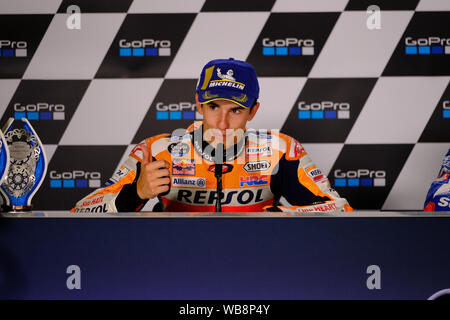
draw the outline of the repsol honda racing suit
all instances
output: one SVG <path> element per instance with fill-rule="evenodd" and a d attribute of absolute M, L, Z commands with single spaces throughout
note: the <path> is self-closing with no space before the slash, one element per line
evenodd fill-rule
<path fill-rule="evenodd" d="M 281 133 L 268 131 L 259 131 L 248 129 L 238 143 L 223 152 L 222 181 L 222 191 L 219 195 L 223 212 L 243 212 L 274 211 L 296 210 L 300 212 L 313 211 L 353 211 L 345 199 L 341 198 L 331 187 L 328 179 L 313 163 L 299 142 L 293 138 Z M 142 149 L 147 148 L 152 160 L 166 160 L 170 165 L 170 188 L 168 192 L 158 195 L 159 201 L 153 211 L 163 211 L 214 212 L 218 196 L 215 172 L 215 149 L 202 138 L 202 125 L 179 136 L 164 134 L 151 137 L 136 145 L 118 171 L 106 182 L 105 186 L 94 191 L 77 203 L 71 212 L 133 212 L 140 211 L 147 201 L 138 198 L 136 186 L 143 154 Z M 294 207 L 277 207 L 282 196 Z"/>

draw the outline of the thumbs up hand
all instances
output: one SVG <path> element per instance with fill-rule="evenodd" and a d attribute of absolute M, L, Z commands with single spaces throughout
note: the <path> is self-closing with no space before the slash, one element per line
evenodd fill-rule
<path fill-rule="evenodd" d="M 154 198 L 159 194 L 169 191 L 170 179 L 170 173 L 169 171 L 170 165 L 167 161 L 163 160 L 152 161 L 150 153 L 145 144 L 142 148 L 143 156 L 141 164 L 141 168 L 139 177 L 137 181 L 137 190 L 138 196 L 142 199 L 150 199 Z"/>

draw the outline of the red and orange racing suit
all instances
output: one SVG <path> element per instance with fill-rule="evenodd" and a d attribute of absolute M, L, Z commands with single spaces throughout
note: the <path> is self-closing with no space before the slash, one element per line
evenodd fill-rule
<path fill-rule="evenodd" d="M 241 141 L 224 152 L 222 182 L 223 186 L 220 198 L 223 212 L 260 212 L 265 208 L 279 205 L 280 198 L 284 197 L 293 207 L 279 207 L 292 210 L 306 206 L 315 205 L 319 211 L 353 211 L 345 200 L 340 198 L 337 192 L 331 187 L 328 179 L 314 164 L 300 143 L 293 138 L 279 132 L 255 130 L 248 129 Z M 214 173 L 215 149 L 202 139 L 202 126 L 189 130 L 182 136 L 173 136 L 169 134 L 162 134 L 148 138 L 136 145 L 120 168 L 107 182 L 104 187 L 95 190 L 77 203 L 71 212 L 133 212 L 140 211 L 148 200 L 141 200 L 137 194 L 136 184 L 143 155 L 142 149 L 147 148 L 152 160 L 166 160 L 170 165 L 170 188 L 168 192 L 158 195 L 159 202 L 153 210 L 162 211 L 213 212 L 218 195 L 217 190 L 217 181 Z"/>

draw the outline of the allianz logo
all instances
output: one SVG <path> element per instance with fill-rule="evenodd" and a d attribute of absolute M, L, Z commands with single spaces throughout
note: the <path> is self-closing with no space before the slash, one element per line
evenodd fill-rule
<path fill-rule="evenodd" d="M 178 178 L 173 178 L 172 183 L 173 186 L 189 186 L 198 187 L 202 188 L 206 186 L 206 179 L 202 178 L 180 178 L 176 177 Z"/>

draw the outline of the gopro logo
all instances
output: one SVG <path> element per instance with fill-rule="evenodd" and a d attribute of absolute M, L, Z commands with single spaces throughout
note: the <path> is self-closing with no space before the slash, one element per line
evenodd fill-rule
<path fill-rule="evenodd" d="M 99 188 L 101 183 L 100 180 L 102 175 L 98 172 L 86 172 L 82 170 L 75 170 L 59 173 L 56 171 L 50 171 L 50 187 L 53 188 Z"/>
<path fill-rule="evenodd" d="M 133 56 L 137 57 L 150 56 L 171 56 L 171 44 L 170 40 L 161 40 L 147 39 L 128 41 L 125 39 L 121 39 L 119 42 L 119 56 Z"/>
<path fill-rule="evenodd" d="M 334 186 L 337 187 L 385 187 L 386 183 L 386 171 L 382 170 L 375 170 L 361 169 L 345 171 L 337 168 L 334 172 Z"/>
<path fill-rule="evenodd" d="M 450 100 L 447 100 L 443 102 L 443 118 L 448 118 L 446 119 L 450 118 Z"/>
<path fill-rule="evenodd" d="M 188 102 L 181 102 L 177 103 L 165 104 L 162 102 L 158 102 L 156 105 L 156 120 L 193 120 L 202 119 L 202 117 L 196 110 L 196 104 Z"/>
<path fill-rule="evenodd" d="M 300 101 L 298 104 L 298 119 L 350 119 L 350 104 L 345 102 L 341 103 L 336 103 L 329 101 L 315 102 L 308 104 L 304 101 Z"/>
<path fill-rule="evenodd" d="M 429 54 L 435 55 L 450 54 L 450 38 L 444 38 L 436 37 L 430 36 L 432 37 L 414 39 L 411 37 L 405 37 L 405 54 L 408 55 L 431 55 Z"/>
<path fill-rule="evenodd" d="M 263 38 L 262 42 L 263 48 L 262 54 L 265 56 L 271 56 L 304 55 L 314 55 L 314 40 L 310 39 L 300 39 L 294 38 L 288 37 L 290 38 L 270 40 L 270 38 Z"/>
<path fill-rule="evenodd" d="M 14 116 L 15 120 L 19 120 L 23 118 L 27 118 L 29 120 L 65 120 L 65 106 L 62 104 L 56 104 L 40 103 L 23 105 L 20 103 L 15 103 L 13 109 L 14 107 Z"/>
<path fill-rule="evenodd" d="M 27 57 L 27 42 L 23 41 L 0 40 L 0 57 Z"/>

